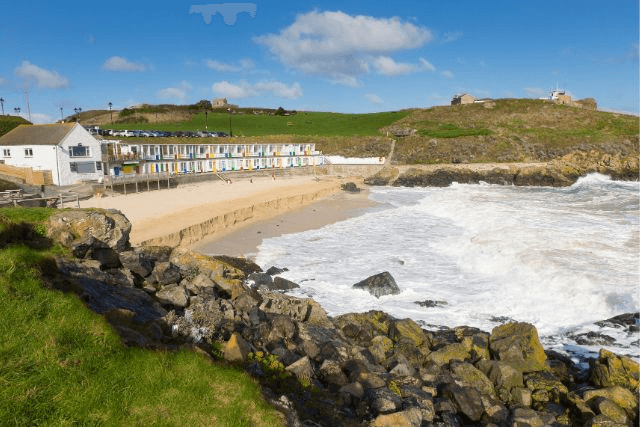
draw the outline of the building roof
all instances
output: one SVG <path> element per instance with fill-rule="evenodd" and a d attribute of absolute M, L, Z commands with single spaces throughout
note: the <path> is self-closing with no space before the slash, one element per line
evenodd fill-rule
<path fill-rule="evenodd" d="M 44 145 L 58 145 L 73 129 L 78 123 L 67 123 L 63 124 L 26 125 L 20 125 L 15 128 L 0 138 L 0 146 Z"/>

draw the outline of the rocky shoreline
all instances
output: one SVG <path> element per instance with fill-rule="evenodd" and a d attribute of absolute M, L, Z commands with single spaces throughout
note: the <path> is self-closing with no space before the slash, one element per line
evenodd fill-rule
<path fill-rule="evenodd" d="M 488 332 L 466 326 L 427 330 L 410 319 L 395 319 L 381 310 L 330 317 L 315 300 L 291 297 L 281 292 L 297 285 L 278 277 L 282 271 L 274 268 L 262 273 L 260 267 L 242 258 L 204 256 L 188 249 L 163 246 L 130 247 L 131 224 L 118 210 L 71 210 L 54 213 L 48 222 L 48 237 L 70 248 L 75 258 L 57 258 L 54 265 L 43 266 L 43 281 L 52 288 L 75 292 L 91 309 L 104 315 L 127 345 L 170 350 L 189 345 L 211 359 L 218 358 L 243 367 L 261 383 L 267 399 L 286 414 L 290 426 L 449 426 L 472 425 L 537 426 L 549 425 L 612 426 L 638 426 L 639 366 L 634 360 L 604 350 L 582 371 L 561 354 L 544 350 L 533 325 L 511 321 Z M 375 292 L 395 292 L 390 280 L 385 275 L 357 285 Z M 637 333 L 638 315 L 631 312 L 632 330 Z"/>
<path fill-rule="evenodd" d="M 411 187 L 418 186 L 426 186 L 445 187 L 454 182 L 464 184 L 484 182 L 492 184 L 523 186 L 545 186 L 560 187 L 569 186 L 576 182 L 579 178 L 591 173 L 599 173 L 610 176 L 613 180 L 636 180 L 640 178 L 639 160 L 638 156 L 626 156 L 594 151 L 590 152 L 574 152 L 545 163 L 518 163 L 425 165 L 407 166 L 390 166 L 365 179 L 366 184 L 379 186 L 386 185 Z"/>

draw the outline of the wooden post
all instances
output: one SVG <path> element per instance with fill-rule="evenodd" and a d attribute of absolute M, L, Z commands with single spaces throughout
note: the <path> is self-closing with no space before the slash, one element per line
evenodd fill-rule
<path fill-rule="evenodd" d="M 64 201 L 62 196 L 60 193 L 59 198 L 60 196 L 60 207 L 61 209 L 64 208 Z"/>
<path fill-rule="evenodd" d="M 128 194 L 126 192 L 126 181 L 124 181 L 123 185 L 124 195 Z"/>

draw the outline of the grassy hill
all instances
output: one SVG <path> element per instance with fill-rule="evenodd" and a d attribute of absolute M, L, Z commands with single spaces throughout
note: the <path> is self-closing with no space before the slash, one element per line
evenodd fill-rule
<path fill-rule="evenodd" d="M 287 116 L 269 115 L 270 109 L 237 108 L 231 115 L 224 110 L 206 110 L 199 104 L 188 106 L 150 105 L 114 112 L 114 125 L 110 125 L 110 113 L 106 111 L 80 113 L 82 123 L 100 122 L 106 127 L 117 129 L 192 130 L 222 131 L 245 137 L 246 143 L 271 141 L 314 142 L 319 150 L 328 155 L 361 156 L 385 156 L 390 152 L 392 138 L 396 140 L 394 162 L 402 164 L 421 164 L 463 162 L 503 162 L 546 161 L 577 151 L 584 152 L 595 151 L 626 156 L 638 154 L 639 118 L 635 116 L 590 110 L 551 103 L 543 100 L 521 99 L 500 99 L 484 103 L 367 114 L 345 114 L 321 112 L 301 112 Z M 398 129 L 415 130 L 414 136 L 394 137 Z M 165 141 L 179 143 L 193 140 L 179 138 Z"/>
<path fill-rule="evenodd" d="M 114 129 L 150 129 L 171 131 L 186 130 L 205 130 L 205 126 L 211 131 L 232 132 L 234 136 L 298 135 L 339 136 L 374 136 L 379 135 L 379 129 L 389 125 L 407 116 L 411 111 L 402 111 L 366 114 L 348 114 L 317 112 L 301 112 L 288 116 L 279 116 L 263 114 L 237 113 L 233 114 L 216 112 L 194 112 L 188 120 L 166 123 L 154 123 L 147 120 L 137 121 L 135 117 L 147 117 L 148 113 L 137 113 L 131 114 L 131 120 L 126 123 L 117 123 L 112 126 L 104 126 Z"/>
<path fill-rule="evenodd" d="M 18 116 L 9 116 L 5 115 L 5 116 L 0 115 L 0 137 L 7 133 L 14 128 L 21 124 L 30 124 L 32 123 L 23 118 Z"/>
<path fill-rule="evenodd" d="M 413 129 L 417 131 L 414 136 L 397 138 L 394 160 L 399 163 L 491 162 L 547 161 L 575 151 L 597 151 L 623 155 L 638 153 L 639 118 L 635 116 L 589 110 L 556 104 L 541 100 L 517 99 L 503 99 L 485 103 L 437 107 L 413 110 L 411 114 L 394 123 L 394 127 Z"/>
<path fill-rule="evenodd" d="M 67 425 L 258 426 L 280 426 L 285 424 L 279 414 L 264 401 L 259 387 L 248 375 L 236 368 L 209 362 L 201 355 L 189 350 L 173 351 L 148 350 L 125 347 L 120 338 L 103 317 L 89 310 L 76 295 L 46 288 L 40 279 L 42 271 L 55 267 L 51 257 L 64 254 L 65 250 L 46 241 L 44 221 L 55 210 L 43 208 L 0 208 L 0 314 L 3 320 L 0 325 L 0 426 L 46 425 L 57 426 Z"/>

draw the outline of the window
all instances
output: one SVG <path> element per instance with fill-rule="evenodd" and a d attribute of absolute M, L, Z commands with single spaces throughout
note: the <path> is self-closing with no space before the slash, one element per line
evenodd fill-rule
<path fill-rule="evenodd" d="M 76 146 L 70 146 L 69 149 L 69 153 L 70 157 L 88 157 L 90 156 L 90 152 L 89 147 L 84 147 L 80 145 Z"/>
<path fill-rule="evenodd" d="M 95 162 L 95 166 L 96 170 L 100 171 L 102 170 L 102 166 L 101 162 Z"/>
<path fill-rule="evenodd" d="M 97 162 L 71 162 L 70 165 L 70 170 L 71 172 L 80 173 L 93 173 L 97 170 L 96 169 Z"/>
<path fill-rule="evenodd" d="M 3 149 L 3 156 L 6 157 L 11 157 L 10 150 L 11 149 Z"/>
<path fill-rule="evenodd" d="M 33 152 L 32 148 L 25 148 L 25 157 L 33 157 Z"/>

